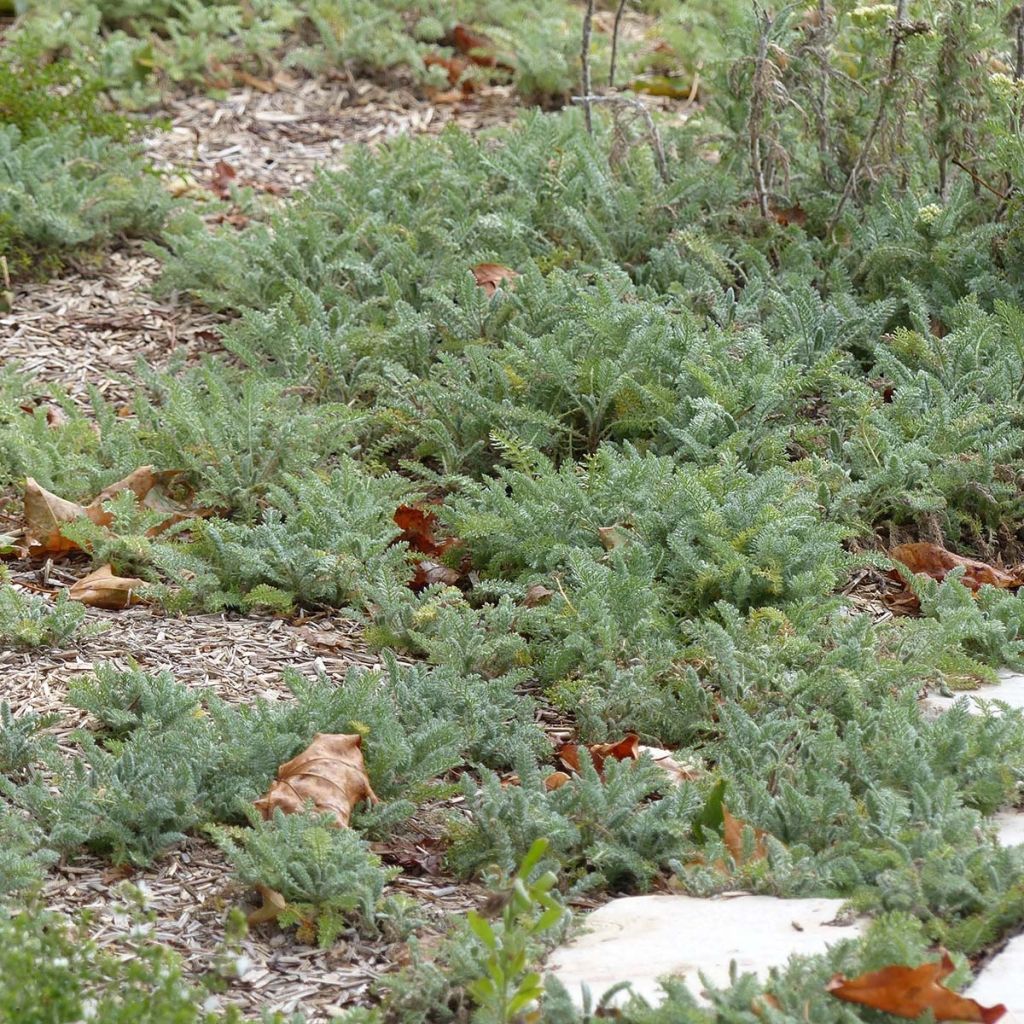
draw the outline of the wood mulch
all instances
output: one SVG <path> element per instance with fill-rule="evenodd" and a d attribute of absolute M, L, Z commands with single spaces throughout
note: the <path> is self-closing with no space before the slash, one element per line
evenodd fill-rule
<path fill-rule="evenodd" d="M 169 99 L 163 115 L 171 122 L 169 130 L 155 134 L 145 144 L 155 166 L 203 186 L 209 183 L 219 162 L 227 163 L 237 175 L 236 183 L 276 194 L 286 194 L 310 183 L 317 170 L 343 167 L 347 148 L 354 144 L 375 146 L 404 134 L 436 134 L 452 122 L 471 132 L 511 122 L 521 110 L 510 86 L 490 86 L 451 102 L 431 102 L 414 89 L 393 83 L 387 87 L 368 81 L 298 79 L 281 72 L 265 84 L 271 93 L 251 86 L 234 90 L 221 100 L 201 95 Z"/>

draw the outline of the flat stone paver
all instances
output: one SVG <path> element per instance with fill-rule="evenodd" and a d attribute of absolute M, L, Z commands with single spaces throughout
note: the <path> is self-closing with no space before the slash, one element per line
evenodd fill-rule
<path fill-rule="evenodd" d="M 685 978 L 693 994 L 704 1003 L 699 971 L 715 986 L 728 986 L 731 961 L 735 961 L 740 972 L 753 972 L 765 978 L 770 967 L 783 965 L 794 954 L 809 955 L 821 953 L 838 941 L 861 935 L 865 921 L 832 925 L 844 903 L 840 899 L 779 899 L 771 896 L 743 895 L 734 897 L 700 898 L 678 895 L 655 895 L 617 899 L 586 917 L 587 933 L 551 953 L 545 969 L 563 983 L 579 1006 L 583 984 L 587 985 L 595 1002 L 614 984 L 630 980 L 634 991 L 656 1005 L 664 996 L 657 979 L 670 975 Z"/>
<path fill-rule="evenodd" d="M 1024 845 L 1024 809 L 1009 809 L 995 813 L 990 819 L 996 828 L 999 845 L 1006 847 Z M 1022 977 L 1022 986 L 1024 986 L 1024 977 Z"/>
<path fill-rule="evenodd" d="M 978 977 L 964 993 L 986 1007 L 1003 1003 L 1007 1011 L 998 1024 L 1024 1024 L 1024 934 L 1011 940 L 1007 947 L 982 969 Z"/>
<path fill-rule="evenodd" d="M 982 706 L 980 702 L 999 701 L 1004 702 L 1012 708 L 1024 709 L 1024 675 L 1007 669 L 1000 669 L 999 674 L 1000 682 L 996 685 L 985 685 L 976 690 L 956 692 L 954 696 L 950 697 L 935 693 L 928 694 L 922 702 L 927 710 L 934 712 L 941 712 L 949 709 L 957 700 L 968 698 L 968 709 L 971 714 L 982 714 Z"/>

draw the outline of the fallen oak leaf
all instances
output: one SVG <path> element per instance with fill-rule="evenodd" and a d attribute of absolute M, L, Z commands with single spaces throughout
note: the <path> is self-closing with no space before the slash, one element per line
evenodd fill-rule
<path fill-rule="evenodd" d="M 509 287 L 521 275 L 517 272 L 502 265 L 491 263 L 481 263 L 474 266 L 472 270 L 476 284 L 484 290 L 488 297 L 492 297 L 499 289 L 505 287 L 507 281 Z"/>
<path fill-rule="evenodd" d="M 766 839 L 769 833 L 761 829 L 753 828 L 755 838 L 753 851 L 750 857 L 746 857 L 744 852 L 743 835 L 747 823 L 733 816 L 723 804 L 722 808 L 723 824 L 723 841 L 736 866 L 741 866 L 746 863 L 764 859 L 767 855 Z"/>
<path fill-rule="evenodd" d="M 541 584 L 533 584 L 527 591 L 522 603 L 524 607 L 532 608 L 545 603 L 554 595 L 554 592 Z"/>
<path fill-rule="evenodd" d="M 255 806 L 265 820 L 270 820 L 276 808 L 287 814 L 301 811 L 310 800 L 317 811 L 333 814 L 338 827 L 347 827 L 354 807 L 364 800 L 375 803 L 378 799 L 372 789 L 366 770 L 361 749 L 362 737 L 358 734 L 337 734 L 317 733 L 306 750 L 279 767 L 276 779 L 266 795 L 255 802 Z"/>
<path fill-rule="evenodd" d="M 1023 581 L 1018 575 L 1009 573 L 981 561 L 957 555 L 933 543 L 918 542 L 898 545 L 889 550 L 888 555 L 891 560 L 901 563 L 914 574 L 925 574 L 941 583 L 953 569 L 963 566 L 965 570 L 962 581 L 970 590 L 977 591 L 984 585 L 1007 589 L 1019 587 Z M 896 570 L 890 570 L 890 576 L 901 583 L 902 579 Z"/>
<path fill-rule="evenodd" d="M 280 893 L 262 884 L 257 884 L 255 887 L 261 899 L 261 906 L 247 916 L 247 923 L 251 926 L 270 921 L 276 920 L 287 908 L 287 902 Z"/>
<path fill-rule="evenodd" d="M 127 608 L 142 601 L 137 592 L 145 583 L 143 579 L 114 576 L 111 564 L 106 564 L 75 583 L 67 590 L 68 598 L 88 606 L 116 610 Z"/>
<path fill-rule="evenodd" d="M 42 487 L 33 477 L 27 477 L 25 485 L 24 497 L 25 539 L 31 557 L 59 555 L 78 549 L 78 545 L 63 536 L 61 527 L 88 515 L 86 508 L 80 504 L 63 499 Z"/>
<path fill-rule="evenodd" d="M 453 538 L 438 540 L 435 535 L 437 524 L 437 514 L 412 505 L 401 505 L 396 510 L 392 519 L 402 532 L 399 539 L 406 542 L 411 550 L 428 555 L 440 555 L 456 543 Z"/>
<path fill-rule="evenodd" d="M 930 1010 L 936 1021 L 963 1021 L 978 1024 L 993 1024 L 1007 1012 L 1005 1006 L 983 1007 L 974 1000 L 960 995 L 942 985 L 941 981 L 952 973 L 954 965 L 947 951 L 943 950 L 941 960 L 914 968 L 904 965 L 894 965 L 850 979 L 838 973 L 826 984 L 826 991 L 839 999 L 887 1012 L 904 1018 L 916 1018 Z"/>

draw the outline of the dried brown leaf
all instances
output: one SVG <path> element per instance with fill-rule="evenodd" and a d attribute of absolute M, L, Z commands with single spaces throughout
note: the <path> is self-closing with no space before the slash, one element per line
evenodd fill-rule
<path fill-rule="evenodd" d="M 266 795 L 254 804 L 266 820 L 271 819 L 276 808 L 287 814 L 301 811 L 309 800 L 317 811 L 333 814 L 338 827 L 348 827 L 353 807 L 363 801 L 378 802 L 365 770 L 361 747 L 362 737 L 357 734 L 333 734 L 317 733 L 304 751 L 278 768 L 277 778 Z"/>
<path fill-rule="evenodd" d="M 974 1000 L 960 995 L 942 985 L 941 981 L 953 972 L 954 965 L 948 953 L 943 951 L 942 960 L 917 967 L 894 965 L 850 979 L 838 973 L 826 984 L 826 991 L 839 999 L 880 1010 L 902 1017 L 915 1019 L 930 1010 L 936 1021 L 964 1021 L 979 1024 L 993 1024 L 1007 1012 L 1005 1006 L 983 1007 Z"/>
<path fill-rule="evenodd" d="M 766 838 L 768 833 L 761 829 L 754 828 L 755 841 L 752 855 L 748 858 L 744 856 L 743 841 L 743 833 L 747 823 L 733 816 L 723 804 L 722 810 L 723 816 L 723 840 L 735 864 L 739 866 L 749 862 L 764 859 L 767 854 Z"/>
<path fill-rule="evenodd" d="M 77 545 L 63 536 L 60 531 L 61 527 L 86 516 L 86 509 L 82 505 L 63 499 L 41 487 L 33 477 L 27 477 L 24 495 L 25 538 L 31 557 L 42 557 L 62 554 L 77 549 Z"/>
<path fill-rule="evenodd" d="M 532 608 L 545 603 L 554 595 L 554 592 L 541 584 L 535 584 L 529 587 L 522 603 L 526 608 Z"/>
<path fill-rule="evenodd" d="M 985 584 L 1000 588 L 1015 588 L 1021 586 L 1022 578 L 1015 573 L 1010 573 L 981 561 L 957 555 L 933 543 L 919 542 L 894 546 L 888 553 L 889 558 L 906 566 L 913 574 L 924 574 L 940 582 L 955 568 L 963 566 L 965 571 L 961 581 L 970 589 L 976 591 Z M 893 571 L 892 575 L 899 580 L 898 574 Z"/>
<path fill-rule="evenodd" d="M 89 606 L 115 610 L 127 608 L 142 601 L 137 592 L 146 583 L 142 579 L 120 577 L 113 574 L 111 565 L 106 564 L 74 584 L 67 591 L 69 598 Z"/>
<path fill-rule="evenodd" d="M 477 285 L 484 289 L 488 297 L 493 296 L 499 288 L 511 287 L 513 282 L 520 276 L 518 272 L 502 265 L 490 263 L 481 263 L 473 267 L 472 271 Z"/>

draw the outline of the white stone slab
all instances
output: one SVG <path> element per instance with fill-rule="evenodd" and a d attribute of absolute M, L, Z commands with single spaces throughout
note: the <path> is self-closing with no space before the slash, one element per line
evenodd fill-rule
<path fill-rule="evenodd" d="M 594 1002 L 617 982 L 632 981 L 633 991 L 656 1004 L 664 997 L 657 980 L 668 975 L 685 978 L 692 993 L 703 1001 L 699 970 L 715 985 L 728 986 L 732 960 L 741 972 L 752 972 L 766 978 L 769 967 L 784 965 L 792 954 L 817 955 L 839 940 L 859 936 L 865 923 L 832 924 L 844 903 L 840 899 L 780 899 L 768 896 L 744 895 L 706 899 L 679 895 L 655 895 L 617 899 L 586 917 L 587 933 L 551 953 L 546 970 L 558 977 L 579 1005 L 584 983 L 589 987 Z"/>
<path fill-rule="evenodd" d="M 998 1024 L 1024 1024 L 1024 934 L 1011 940 L 1007 947 L 982 969 L 978 977 L 967 990 L 965 994 L 977 1000 L 982 1006 L 1006 1005 L 1007 1011 Z"/>
<path fill-rule="evenodd" d="M 1006 847 L 1024 845 L 1024 809 L 1011 809 L 998 812 L 990 818 L 996 829 L 999 845 Z M 1021 984 L 1024 985 L 1024 977 Z"/>
<path fill-rule="evenodd" d="M 998 700 L 1004 702 L 1011 707 L 1024 709 L 1024 675 L 1007 669 L 1000 669 L 999 674 L 1000 682 L 996 685 L 984 685 L 975 690 L 954 692 L 954 696 L 948 697 L 935 693 L 928 694 L 922 702 L 927 710 L 934 712 L 941 712 L 947 710 L 958 700 L 968 698 L 968 709 L 971 714 L 982 714 L 982 702 Z"/>

